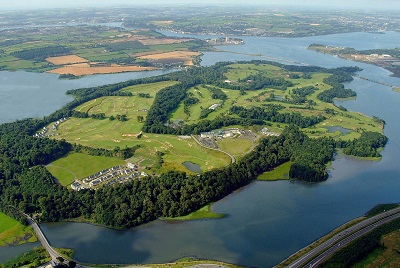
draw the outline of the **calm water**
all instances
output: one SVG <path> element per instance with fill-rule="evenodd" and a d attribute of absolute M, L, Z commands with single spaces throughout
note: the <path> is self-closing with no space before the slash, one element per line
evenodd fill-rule
<path fill-rule="evenodd" d="M 187 161 L 186 161 L 182 163 L 185 167 L 191 171 L 198 173 L 201 173 L 202 172 L 200 168 L 200 165 Z"/>
<path fill-rule="evenodd" d="M 0 123 L 11 122 L 17 119 L 32 117 L 41 117 L 50 114 L 60 108 L 67 103 L 73 98 L 64 94 L 69 89 L 97 86 L 125 81 L 131 79 L 141 78 L 163 74 L 166 71 L 157 71 L 126 73 L 88 76 L 78 79 L 70 80 L 58 79 L 58 74 L 40 73 L 32 73 L 21 71 L 14 72 L 0 71 Z"/>
<path fill-rule="evenodd" d="M 376 162 L 359 160 L 345 156 L 338 156 L 333 163 L 329 179 L 325 182 L 313 185 L 283 181 L 273 182 L 256 182 L 232 194 L 215 204 L 212 208 L 217 212 L 229 214 L 229 217 L 218 220 L 205 220 L 185 222 L 156 221 L 134 229 L 125 231 L 116 231 L 98 226 L 76 223 L 41 224 L 42 229 L 54 247 L 70 247 L 76 250 L 75 258 L 79 261 L 93 263 L 138 263 L 165 262 L 188 256 L 225 261 L 255 267 L 271 267 L 299 249 L 347 221 L 361 215 L 378 203 L 399 202 L 400 170 L 397 165 L 400 154 L 400 125 L 398 121 L 400 114 L 400 93 L 392 92 L 391 88 L 359 79 L 345 85 L 357 92 L 357 100 L 336 102 L 351 110 L 358 111 L 371 116 L 378 116 L 387 122 L 385 133 L 389 138 L 389 143 L 382 153 L 382 161 Z M 306 50 L 309 43 L 323 43 L 329 45 L 351 46 L 357 48 L 397 47 L 400 40 L 400 33 L 389 33 L 381 35 L 358 33 L 291 39 L 279 38 L 245 38 L 247 45 L 222 47 L 237 52 L 251 54 L 263 54 L 264 58 L 273 57 L 283 62 L 289 60 L 305 64 L 313 64 L 328 67 L 357 65 L 365 69 L 360 75 L 395 85 L 400 85 L 400 79 L 389 77 L 387 71 L 377 67 L 336 58 Z M 261 57 L 250 57 L 240 53 L 205 53 L 202 63 L 207 66 L 217 61 L 246 60 Z"/>

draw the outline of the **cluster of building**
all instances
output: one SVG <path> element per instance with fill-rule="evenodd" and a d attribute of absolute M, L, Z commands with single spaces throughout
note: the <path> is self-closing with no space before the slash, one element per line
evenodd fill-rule
<path fill-rule="evenodd" d="M 261 133 L 262 134 L 268 136 L 278 136 L 281 134 L 273 132 L 272 132 L 268 130 L 269 129 L 265 127 L 260 131 Z"/>
<path fill-rule="evenodd" d="M 216 130 L 209 132 L 202 132 L 200 135 L 201 138 L 208 138 L 212 139 L 217 138 L 231 138 L 237 135 L 245 134 L 245 132 L 246 131 L 235 128 L 233 129 L 220 130 Z"/>
<path fill-rule="evenodd" d="M 56 133 L 52 132 L 51 133 L 49 132 L 50 128 L 48 127 L 43 127 L 43 129 L 39 132 L 34 134 L 33 137 L 40 138 L 52 136 L 56 135 Z M 58 120 L 53 124 L 51 128 L 52 131 L 56 131 L 57 130 L 59 125 L 69 119 L 68 117 L 64 117 Z"/>
<path fill-rule="evenodd" d="M 75 181 L 71 184 L 71 188 L 78 191 L 82 189 L 93 188 L 100 185 L 104 182 L 108 182 L 104 185 L 110 186 L 116 183 L 124 183 L 136 178 L 148 176 L 146 173 L 137 171 L 138 167 L 136 165 L 129 163 L 127 167 L 123 166 L 115 166 L 101 171 L 89 176 L 85 178 L 81 181 Z"/>
<path fill-rule="evenodd" d="M 227 36 L 225 38 L 221 37 L 222 38 L 216 38 L 206 39 L 206 43 L 207 42 L 211 45 L 240 45 L 244 44 L 244 40 L 239 38 L 231 38 Z"/>

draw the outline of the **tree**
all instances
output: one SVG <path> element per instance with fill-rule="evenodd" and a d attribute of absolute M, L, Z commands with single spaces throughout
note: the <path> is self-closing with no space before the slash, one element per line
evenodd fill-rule
<path fill-rule="evenodd" d="M 138 115 L 137 118 L 138 122 L 140 122 L 140 123 L 144 121 L 144 117 L 142 115 Z"/>

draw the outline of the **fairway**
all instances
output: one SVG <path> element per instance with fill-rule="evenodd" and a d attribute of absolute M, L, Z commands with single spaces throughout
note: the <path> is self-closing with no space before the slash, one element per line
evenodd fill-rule
<path fill-rule="evenodd" d="M 76 178 L 83 178 L 96 173 L 104 169 L 119 165 L 126 165 L 125 161 L 119 158 L 111 157 L 96 156 L 92 156 L 80 153 L 70 153 L 68 156 L 61 158 L 54 162 L 50 165 L 46 167 L 53 176 L 57 178 L 60 183 L 64 186 L 71 184 Z"/>
<path fill-rule="evenodd" d="M 137 85 L 124 88 L 121 92 L 130 92 L 133 96 L 110 96 L 100 97 L 86 102 L 74 109 L 89 114 L 104 114 L 106 119 L 80 118 L 72 118 L 60 124 L 55 133 L 55 138 L 96 148 L 103 148 L 111 150 L 117 147 L 122 148 L 139 146 L 131 162 L 137 163 L 140 169 L 159 174 L 170 171 L 181 171 L 193 174 L 181 163 L 188 161 L 200 166 L 201 172 L 229 165 L 231 160 L 227 155 L 221 152 L 204 148 L 199 145 L 190 138 L 183 138 L 172 135 L 142 133 L 142 129 L 147 116 L 148 111 L 152 106 L 156 95 L 161 89 L 178 83 L 173 81 Z M 310 127 L 303 128 L 303 131 L 312 137 L 326 136 L 338 139 L 351 139 L 359 137 L 362 131 L 382 132 L 382 126 L 371 118 L 358 113 L 343 111 L 331 103 L 322 102 L 316 97 L 319 93 L 331 87 L 322 81 L 331 75 L 327 73 L 313 73 L 307 78 L 302 78 L 301 73 L 291 72 L 276 66 L 265 64 L 232 64 L 227 67 L 226 77 L 231 81 L 225 83 L 253 83 L 245 77 L 261 74 L 268 79 L 283 78 L 289 86 L 285 89 L 265 87 L 257 90 L 247 90 L 243 92 L 218 86 L 202 84 L 188 89 L 186 99 L 190 97 L 196 101 L 185 108 L 183 99 L 170 116 L 170 121 L 184 120 L 185 124 L 195 124 L 205 120 L 212 120 L 218 117 L 235 116 L 230 110 L 232 106 L 241 106 L 247 109 L 254 107 L 278 107 L 281 114 L 290 114 L 297 113 L 303 116 L 325 116 L 325 120 Z M 250 152 L 257 144 L 257 137 L 254 141 L 246 137 L 237 136 L 233 138 L 225 138 L 216 140 L 221 150 L 239 158 Z M 61 185 L 68 185 L 77 177 L 83 177 L 94 173 L 99 170 L 84 171 L 78 167 L 76 171 L 65 163 L 60 165 L 54 164 L 48 167 L 49 171 L 60 180 Z M 298 88 L 311 86 L 315 89 L 306 97 L 314 104 L 309 107 L 307 102 L 294 102 L 292 92 Z M 291 164 L 286 164 L 273 171 L 268 175 L 262 175 L 259 179 L 285 179 Z M 280 130 L 289 124 L 275 122 L 271 124 L 271 131 Z M 343 127 L 351 132 L 343 134 L 339 131 L 329 133 L 328 127 Z M 126 121 L 110 120 L 110 116 L 117 118 L 120 115 L 126 115 Z M 215 99 L 215 92 L 219 92 L 216 97 L 223 99 Z M 209 109 L 217 104 L 220 106 Z M 161 157 L 158 152 L 163 153 Z"/>
<path fill-rule="evenodd" d="M 0 213 L 0 246 L 13 245 L 17 245 L 28 242 L 33 242 L 37 240 L 31 227 L 22 225 L 21 223 L 14 219 L 1 212 Z"/>

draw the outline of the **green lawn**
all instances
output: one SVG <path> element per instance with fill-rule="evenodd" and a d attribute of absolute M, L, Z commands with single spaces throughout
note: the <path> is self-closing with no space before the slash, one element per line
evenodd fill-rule
<path fill-rule="evenodd" d="M 217 142 L 220 148 L 220 149 L 233 155 L 234 156 L 242 156 L 248 153 L 251 148 L 252 148 L 253 144 L 251 140 L 242 138 L 228 138 L 224 139 L 221 139 Z"/>
<path fill-rule="evenodd" d="M 212 204 L 210 204 L 196 211 L 185 216 L 178 217 L 172 218 L 163 218 L 167 220 L 180 221 L 194 220 L 205 219 L 218 219 L 226 217 L 228 215 L 213 212 L 211 208 Z"/>
<path fill-rule="evenodd" d="M 292 164 L 292 162 L 288 162 L 281 165 L 270 171 L 266 172 L 265 172 L 258 177 L 258 180 L 265 181 L 284 180 L 288 180 L 289 178 L 289 171 Z"/>
<path fill-rule="evenodd" d="M 71 184 L 75 178 L 83 178 L 93 174 L 104 169 L 109 168 L 113 166 L 120 165 L 125 165 L 125 161 L 119 158 L 98 156 L 92 156 L 80 153 L 70 153 L 68 156 L 61 158 L 56 161 L 54 161 L 51 165 L 46 167 L 52 175 L 58 179 L 61 184 L 65 186 Z"/>
<path fill-rule="evenodd" d="M 0 212 L 0 246 L 11 245 L 18 245 L 27 242 L 33 242 L 37 240 L 32 228 L 29 226 L 25 226 L 21 224 L 21 223 L 5 214 Z"/>

